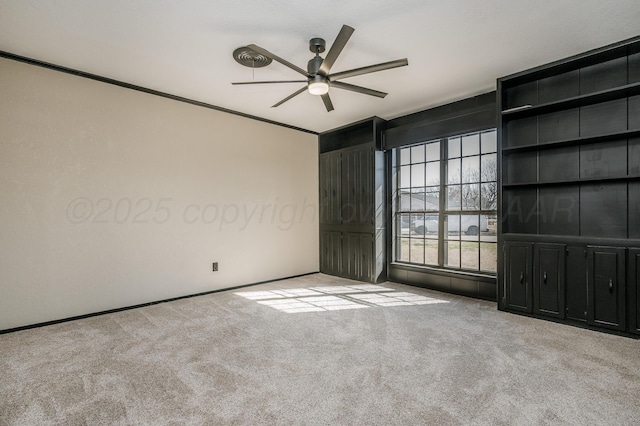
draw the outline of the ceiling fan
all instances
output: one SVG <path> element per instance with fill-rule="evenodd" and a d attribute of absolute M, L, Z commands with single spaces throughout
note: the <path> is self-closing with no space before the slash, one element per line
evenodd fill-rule
<path fill-rule="evenodd" d="M 324 59 L 320 55 L 325 49 L 325 40 L 321 38 L 312 38 L 309 43 L 309 49 L 316 55 L 307 63 L 307 71 L 254 44 L 247 45 L 250 50 L 261 56 L 263 60 L 269 63 L 273 60 L 277 61 L 304 76 L 306 80 L 266 81 L 236 82 L 232 85 L 267 84 L 296 83 L 307 83 L 305 86 L 272 106 L 277 107 L 307 90 L 312 94 L 321 96 L 327 111 L 332 111 L 334 108 L 329 95 L 329 88 L 342 89 L 377 97 L 384 98 L 387 93 L 338 81 L 345 78 L 376 72 L 408 65 L 408 61 L 406 58 L 330 74 L 330 70 L 354 31 L 352 27 L 343 25 L 339 33 Z"/>

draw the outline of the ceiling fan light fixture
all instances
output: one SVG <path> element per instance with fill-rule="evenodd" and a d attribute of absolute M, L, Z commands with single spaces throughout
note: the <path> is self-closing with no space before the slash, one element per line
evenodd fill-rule
<path fill-rule="evenodd" d="M 323 95 L 328 93 L 329 89 L 329 85 L 327 81 L 323 77 L 319 76 L 315 76 L 315 78 L 309 81 L 308 86 L 309 93 L 313 95 Z"/>

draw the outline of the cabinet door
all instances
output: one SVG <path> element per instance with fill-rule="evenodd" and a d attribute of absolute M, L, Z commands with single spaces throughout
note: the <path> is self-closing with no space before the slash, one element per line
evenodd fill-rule
<path fill-rule="evenodd" d="M 367 147 L 357 151 L 358 163 L 357 194 L 357 220 L 360 225 L 372 225 L 375 212 L 375 207 L 373 199 L 373 192 L 374 188 L 373 179 L 374 162 L 373 153 L 373 148 Z"/>
<path fill-rule="evenodd" d="M 513 310 L 532 313 L 532 294 L 531 290 L 532 268 L 532 243 L 512 242 L 506 242 L 506 269 L 505 273 L 506 287 L 506 308 Z"/>
<path fill-rule="evenodd" d="M 329 223 L 329 217 L 330 203 L 331 195 L 330 197 L 331 190 L 328 177 L 328 168 L 329 159 L 327 155 L 321 155 L 319 162 L 319 192 L 320 214 L 320 223 L 323 224 Z"/>
<path fill-rule="evenodd" d="M 629 274 L 629 292 L 630 320 L 631 322 L 630 327 L 630 331 L 640 334 L 640 248 L 629 249 L 629 259 L 630 263 Z"/>
<path fill-rule="evenodd" d="M 346 233 L 345 241 L 344 274 L 350 278 L 363 281 L 371 282 L 373 279 L 374 264 L 373 249 L 374 239 L 372 234 L 357 232 Z"/>
<path fill-rule="evenodd" d="M 341 200 L 341 181 L 342 177 L 341 168 L 341 153 L 329 153 L 320 155 L 320 223 L 325 224 L 340 224 L 341 220 L 340 212 Z"/>
<path fill-rule="evenodd" d="M 358 171 L 358 152 L 352 150 L 343 153 L 342 160 L 342 200 L 341 210 L 342 222 L 345 224 L 356 224 L 358 221 Z"/>
<path fill-rule="evenodd" d="M 535 244 L 534 249 L 533 313 L 560 318 L 564 318 L 565 284 L 565 255 L 566 249 L 565 245 L 559 244 Z"/>
<path fill-rule="evenodd" d="M 625 248 L 599 247 L 588 247 L 588 286 L 589 298 L 588 323 L 618 330 L 625 330 Z"/>
<path fill-rule="evenodd" d="M 369 282 L 373 281 L 374 262 L 373 251 L 374 239 L 372 235 L 364 232 L 360 237 L 360 248 L 359 252 L 360 260 L 359 274 L 358 279 Z"/>
<path fill-rule="evenodd" d="M 342 236 L 341 232 L 329 231 L 325 231 L 321 233 L 320 239 L 321 243 L 320 252 L 320 269 L 322 273 L 333 275 L 342 275 Z"/>
<path fill-rule="evenodd" d="M 346 234 L 344 249 L 344 270 L 343 268 L 344 275 L 350 278 L 357 279 L 360 273 L 360 239 L 361 233 L 350 232 Z"/>
<path fill-rule="evenodd" d="M 567 248 L 566 265 L 566 289 L 565 296 L 566 318 L 583 322 L 587 322 L 588 298 L 588 288 L 587 284 L 588 280 L 587 275 L 588 275 L 586 247 L 582 246 L 570 246 Z"/>

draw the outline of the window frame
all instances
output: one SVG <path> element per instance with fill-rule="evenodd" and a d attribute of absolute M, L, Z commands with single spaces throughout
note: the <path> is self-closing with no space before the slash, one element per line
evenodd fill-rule
<path fill-rule="evenodd" d="M 497 200 L 495 195 L 490 198 L 491 204 L 487 206 L 484 194 L 485 188 L 493 187 L 493 192 L 497 191 L 498 181 L 497 152 L 497 128 L 491 127 L 482 130 L 428 140 L 413 144 L 393 148 L 392 166 L 394 170 L 392 182 L 392 262 L 401 265 L 427 267 L 447 271 L 490 275 L 494 277 L 497 273 Z M 465 158 L 477 162 L 477 181 L 464 183 L 462 165 Z M 465 185 L 477 187 L 475 208 L 464 207 L 462 190 Z M 476 216 L 477 234 L 468 236 L 464 233 L 459 231 L 465 216 Z M 414 160 L 413 155 L 414 150 L 428 152 L 428 145 L 439 144 L 439 158 L 435 160 L 423 155 L 418 160 Z M 437 185 L 429 182 L 426 173 L 427 164 L 439 164 L 439 179 Z M 449 175 L 450 160 L 456 160 L 460 165 L 459 182 L 450 182 Z M 474 265 L 463 262 L 462 249 L 465 245 L 478 254 Z M 438 204 L 437 209 L 427 203 L 428 189 L 438 188 Z M 458 187 L 460 201 L 458 205 L 451 206 L 448 197 L 449 188 Z M 413 186 L 413 166 L 423 167 L 424 179 L 419 179 L 419 185 Z M 477 149 L 466 152 L 463 142 L 467 137 L 476 138 Z M 414 198 L 421 198 L 409 194 L 423 194 L 424 208 L 420 209 L 413 209 Z M 458 153 L 449 159 L 449 143 L 458 139 Z M 457 217 L 458 223 L 457 229 L 450 232 L 447 220 L 452 217 Z M 414 225 L 422 216 L 423 233 L 414 233 Z M 457 262 L 451 262 L 449 249 L 457 245 Z M 482 172 L 486 164 L 493 168 L 492 178 L 488 179 Z M 488 140 L 489 149 L 485 149 L 482 134 L 493 133 Z M 483 222 L 482 216 L 487 217 L 487 234 L 482 231 Z M 437 231 L 433 232 L 435 226 L 428 217 L 437 216 Z M 403 161 L 403 155 L 406 151 L 410 153 L 408 160 Z M 489 261 L 483 262 L 483 252 Z M 437 252 L 435 257 L 433 247 L 434 241 Z M 408 255 L 402 256 L 405 249 L 408 249 Z M 409 181 L 408 186 L 403 180 L 408 177 Z M 418 256 L 414 257 L 413 252 L 416 248 Z M 474 257 L 466 256 L 465 262 Z M 493 219 L 491 229 L 488 224 Z"/>

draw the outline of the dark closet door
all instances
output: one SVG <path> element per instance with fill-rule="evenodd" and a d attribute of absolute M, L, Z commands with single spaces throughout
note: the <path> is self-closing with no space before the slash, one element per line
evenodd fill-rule
<path fill-rule="evenodd" d="M 506 242 L 506 272 L 505 276 L 506 282 L 506 304 L 508 309 L 531 313 L 532 311 L 532 294 L 531 290 L 532 268 L 532 243 L 520 242 Z"/>
<path fill-rule="evenodd" d="M 358 279 L 365 281 L 373 282 L 374 270 L 374 262 L 373 258 L 374 244 L 374 239 L 372 235 L 367 233 L 360 234 L 359 255 L 360 259 L 359 274 Z"/>
<path fill-rule="evenodd" d="M 357 224 L 358 220 L 359 195 L 358 188 L 358 174 L 359 159 L 357 151 L 351 150 L 342 154 L 342 188 L 341 186 L 342 196 L 341 215 L 343 224 Z"/>
<path fill-rule="evenodd" d="M 587 247 L 588 257 L 588 271 L 589 312 L 588 321 L 591 324 L 618 330 L 625 330 L 625 256 L 626 252 L 625 248 L 597 247 Z"/>
<path fill-rule="evenodd" d="M 332 275 L 340 275 L 342 272 L 342 236 L 341 232 L 331 231 L 323 231 L 320 236 L 321 244 L 320 251 L 321 249 L 321 272 Z"/>
<path fill-rule="evenodd" d="M 374 239 L 372 235 L 368 233 L 354 232 L 346 233 L 345 242 L 344 269 L 344 274 L 350 278 L 358 280 L 372 282 L 374 273 L 373 251 Z"/>
<path fill-rule="evenodd" d="M 533 303 L 533 312 L 539 314 L 559 318 L 564 318 L 565 286 L 565 257 L 566 247 L 562 244 L 541 244 L 534 245 L 534 264 Z"/>
<path fill-rule="evenodd" d="M 629 274 L 629 288 L 630 324 L 630 331 L 640 334 L 640 249 L 634 248 L 629 250 L 629 259 L 630 263 Z"/>
<path fill-rule="evenodd" d="M 346 233 L 344 249 L 344 255 L 343 272 L 345 276 L 354 279 L 359 279 L 360 271 L 360 241 L 361 233 L 351 232 Z"/>
<path fill-rule="evenodd" d="M 341 167 L 341 153 L 331 153 L 329 154 L 321 154 L 320 159 L 320 223 L 325 224 L 341 224 L 341 219 L 340 213 L 341 207 L 341 180 L 342 176 Z"/>
<path fill-rule="evenodd" d="M 358 173 L 356 185 L 358 194 L 357 205 L 357 220 L 360 225 L 372 225 L 374 216 L 375 205 L 373 197 L 374 183 L 373 181 L 374 177 L 373 173 L 374 165 L 374 152 L 372 147 L 365 147 L 357 151 L 357 167 Z"/>

